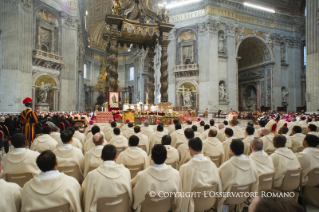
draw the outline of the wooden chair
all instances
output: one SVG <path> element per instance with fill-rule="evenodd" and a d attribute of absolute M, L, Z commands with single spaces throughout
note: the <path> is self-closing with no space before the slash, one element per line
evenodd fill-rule
<path fill-rule="evenodd" d="M 2 128 L 3 133 L 4 131 L 5 138 L 11 138 L 11 136 L 7 127 L 8 126 L 3 125 Z"/>
<path fill-rule="evenodd" d="M 146 145 L 138 145 L 137 147 L 141 148 L 142 149 L 146 152 L 147 152 L 146 147 Z"/>
<path fill-rule="evenodd" d="M 221 155 L 216 155 L 218 156 L 209 156 L 209 158 L 210 158 L 212 162 L 214 162 L 217 168 L 221 165 Z"/>
<path fill-rule="evenodd" d="M 70 205 L 71 204 L 67 203 L 66 204 L 59 206 L 51 208 L 49 208 L 38 210 L 33 210 L 30 212 L 70 212 Z"/>
<path fill-rule="evenodd" d="M 44 127 L 48 126 L 50 126 L 46 123 L 43 124 Z"/>
<path fill-rule="evenodd" d="M 300 187 L 301 181 L 301 175 L 302 169 L 297 169 L 295 170 L 287 170 L 286 174 L 285 175 L 281 186 L 277 188 L 276 189 L 276 190 L 285 191 L 293 191 Z"/>
<path fill-rule="evenodd" d="M 275 173 L 273 172 L 274 173 L 264 174 L 260 175 L 259 178 L 259 191 L 263 191 L 270 190 L 273 188 L 274 182 L 274 177 Z"/>
<path fill-rule="evenodd" d="M 79 166 L 75 165 L 76 166 L 67 166 L 61 167 L 61 166 L 59 167 L 58 165 L 58 169 L 61 173 L 62 172 L 67 175 L 73 177 L 77 180 L 78 180 L 79 183 L 81 183 L 83 179 L 82 178 L 82 174 L 81 174 Z"/>
<path fill-rule="evenodd" d="M 128 193 L 124 193 L 124 194 L 116 196 L 117 197 L 109 197 L 99 198 L 97 201 L 97 212 L 103 212 L 107 211 L 118 212 L 130 212 L 130 202 Z"/>
<path fill-rule="evenodd" d="M 129 169 L 131 174 L 131 179 L 132 179 L 136 176 L 139 171 L 143 170 L 143 165 L 145 164 L 140 164 L 136 165 L 125 165 L 125 167 Z"/>
<path fill-rule="evenodd" d="M 304 186 L 318 186 L 319 184 L 319 168 L 315 168 L 309 172 L 308 175 L 308 181 L 306 185 Z"/>
<path fill-rule="evenodd" d="M 23 173 L 19 174 L 7 174 L 6 177 L 6 181 L 9 182 L 15 183 L 19 185 L 22 189 L 23 188 L 25 183 L 26 183 L 33 178 L 33 175 L 30 173 Z"/>
<path fill-rule="evenodd" d="M 239 197 L 229 197 L 224 201 L 224 205 L 228 204 L 235 205 L 235 211 L 237 211 L 237 204 L 243 203 L 250 197 L 245 197 L 245 195 L 243 195 Z M 231 192 L 237 193 L 242 192 L 250 192 L 252 184 L 249 184 L 245 185 L 236 185 L 238 186 L 233 185 L 230 191 Z"/>
<path fill-rule="evenodd" d="M 171 195 L 171 197 L 166 197 L 168 198 L 162 197 L 162 198 L 156 195 L 155 197 L 150 197 L 149 193 L 148 192 L 145 196 L 145 199 L 141 206 L 141 212 L 160 212 L 173 211 L 173 199 L 174 195 Z"/>
<path fill-rule="evenodd" d="M 216 192 L 218 189 L 218 183 L 216 182 L 211 186 L 199 187 L 194 189 L 193 192 L 196 192 L 196 196 L 194 197 L 193 197 L 195 209 L 194 211 L 196 212 L 210 210 L 215 204 L 217 200 L 217 198 L 212 195 L 212 196 L 209 195 L 211 191 L 212 192 Z"/>
<path fill-rule="evenodd" d="M 0 125 L 0 129 L 2 132 L 3 128 L 2 130 L 2 125 Z"/>

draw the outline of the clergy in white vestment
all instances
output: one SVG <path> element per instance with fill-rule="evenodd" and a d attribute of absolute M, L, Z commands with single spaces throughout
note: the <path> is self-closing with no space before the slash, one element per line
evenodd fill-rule
<path fill-rule="evenodd" d="M 129 147 L 124 151 L 120 153 L 116 161 L 117 164 L 123 164 L 124 166 L 129 165 L 138 165 L 142 164 L 143 165 L 143 169 L 146 169 L 149 165 L 149 161 L 148 156 L 146 152 L 140 148 L 137 147 L 139 143 L 139 139 L 136 135 L 132 135 L 129 139 Z"/>
<path fill-rule="evenodd" d="M 205 121 L 200 121 L 200 123 L 198 127 L 198 130 L 197 131 L 202 134 L 204 131 Z"/>
<path fill-rule="evenodd" d="M 224 150 L 224 157 L 222 161 L 224 162 L 228 160 L 232 156 L 231 153 L 230 149 L 230 145 L 233 139 L 235 139 L 237 138 L 233 136 L 233 132 L 234 133 L 232 129 L 230 128 L 226 128 L 225 131 L 226 140 L 222 143 Z"/>
<path fill-rule="evenodd" d="M 5 180 L 1 179 L 0 180 L 0 211 L 7 212 L 20 212 L 21 208 L 21 187 L 15 183 L 6 182 Z M 0 174 L 2 170 L 1 166 L 2 160 L 1 155 L 0 158 Z"/>
<path fill-rule="evenodd" d="M 30 173 L 34 176 L 40 173 L 40 171 L 37 165 L 36 164 L 36 160 L 39 155 L 39 153 L 28 149 L 28 142 L 24 134 L 18 133 L 11 137 L 11 143 L 13 147 L 13 150 L 3 156 L 2 167 L 1 179 L 7 180 L 6 177 L 7 174 L 17 174 Z"/>
<path fill-rule="evenodd" d="M 131 120 L 127 119 L 125 125 L 123 122 L 123 125 L 121 127 L 121 131 L 124 132 L 128 127 L 128 123 L 130 123 L 130 121 Z"/>
<path fill-rule="evenodd" d="M 244 155 L 244 145 L 242 141 L 238 139 L 233 139 L 230 145 L 230 151 L 233 156 L 227 161 L 222 164 L 218 169 L 221 181 L 222 181 L 222 187 L 224 192 L 229 192 L 233 186 L 251 185 L 249 192 L 258 192 L 258 174 L 257 169 L 252 159 L 251 159 Z M 243 204 L 238 204 L 237 211 L 241 212 L 243 208 Z M 234 205 L 229 205 L 229 211 L 234 211 Z M 221 201 L 224 202 L 227 198 L 224 196 Z"/>
<path fill-rule="evenodd" d="M 133 126 L 133 124 L 131 121 L 129 124 L 128 122 L 128 127 L 123 133 L 124 136 L 128 139 L 129 139 L 129 137 L 135 134 Z"/>
<path fill-rule="evenodd" d="M 215 123 L 214 119 L 212 119 L 209 121 L 210 125 L 210 129 L 216 129 L 218 133 L 219 130 L 215 127 Z M 206 129 L 204 125 L 204 132 L 202 134 L 202 138 L 203 140 L 207 139 L 209 130 L 206 130 L 207 126 Z"/>
<path fill-rule="evenodd" d="M 319 133 L 317 131 L 317 126 L 314 124 L 309 124 L 306 130 L 307 135 L 308 134 L 315 135 L 315 136 L 319 137 Z"/>
<path fill-rule="evenodd" d="M 84 131 L 84 135 L 86 136 L 91 130 L 94 125 L 94 121 L 93 120 L 88 123 L 91 124 L 87 126 Z"/>
<path fill-rule="evenodd" d="M 192 121 L 191 120 L 187 120 L 185 123 L 185 125 L 183 127 L 184 130 L 188 128 L 191 128 L 192 126 Z"/>
<path fill-rule="evenodd" d="M 83 145 L 82 143 L 78 138 L 74 137 L 75 131 L 74 127 L 72 126 L 70 127 L 69 127 L 65 130 L 68 130 L 72 132 L 73 133 L 72 138 L 72 145 L 77 148 L 79 148 L 82 152 L 83 150 Z M 59 145 L 59 146 L 63 145 L 63 141 L 61 145 Z"/>
<path fill-rule="evenodd" d="M 243 141 L 243 140 L 245 137 L 244 130 L 239 126 L 238 125 L 238 121 L 236 120 L 232 120 L 231 122 L 231 126 L 234 133 L 234 137 Z"/>
<path fill-rule="evenodd" d="M 153 127 L 151 127 L 149 122 L 150 121 L 146 120 L 143 125 L 144 125 L 142 129 L 141 128 L 141 133 L 145 135 L 150 139 L 151 136 L 154 132 Z"/>
<path fill-rule="evenodd" d="M 52 132 L 51 127 L 47 126 L 42 128 L 42 135 L 38 136 L 33 142 L 31 145 L 30 149 L 34 151 L 42 152 L 46 150 L 50 150 L 53 151 L 58 146 L 58 142 L 50 136 L 51 132 Z"/>
<path fill-rule="evenodd" d="M 248 121 L 247 123 L 247 127 L 250 126 L 254 128 L 255 129 L 254 124 L 254 122 L 252 121 Z M 254 130 L 253 136 L 255 137 L 259 137 L 259 135 L 257 131 L 257 130 Z M 248 135 L 245 133 L 247 132 L 244 132 L 245 136 L 245 139 Z"/>
<path fill-rule="evenodd" d="M 305 137 L 304 133 L 303 135 L 302 132 L 302 128 L 299 126 L 294 126 L 292 131 L 293 135 L 291 136 L 290 136 L 292 143 L 292 151 L 294 152 L 298 152 L 298 148 L 302 148 L 303 147 L 302 144 Z"/>
<path fill-rule="evenodd" d="M 117 127 L 117 124 L 114 120 L 112 123 L 111 121 L 111 127 L 109 128 L 105 128 L 104 127 L 103 132 L 105 136 L 105 139 L 108 143 L 115 135 L 113 131 L 114 129 L 115 128 Z"/>
<path fill-rule="evenodd" d="M 194 132 L 191 128 L 187 128 L 184 130 L 184 134 L 187 140 L 188 141 L 178 146 L 180 147 L 177 148 L 179 155 L 180 159 L 179 166 L 180 166 L 188 162 L 192 157 L 190 154 L 188 143 L 189 139 L 194 138 Z"/>
<path fill-rule="evenodd" d="M 96 133 L 93 137 L 93 142 L 95 145 L 95 147 L 93 147 L 88 151 L 85 153 L 84 158 L 84 178 L 85 178 L 90 170 L 93 170 L 103 164 L 103 159 L 102 161 L 101 156 L 102 150 L 104 146 L 102 145 L 104 141 L 104 138 L 102 134 L 100 133 Z"/>
<path fill-rule="evenodd" d="M 83 150 L 84 154 L 88 151 L 93 147 L 95 147 L 95 144 L 93 142 L 93 137 L 96 133 L 100 133 L 104 136 L 103 132 L 101 132 L 99 127 L 97 126 L 93 126 L 92 129 L 91 133 L 87 134 L 89 135 L 90 134 L 93 136 L 90 139 L 86 140 Z M 107 144 L 108 143 L 104 138 L 103 146 Z"/>
<path fill-rule="evenodd" d="M 290 149 L 292 148 L 292 142 L 290 136 L 287 135 L 288 130 L 289 131 L 288 127 L 283 126 L 283 127 L 280 128 L 278 132 L 278 134 L 282 135 L 286 137 L 286 147 Z"/>
<path fill-rule="evenodd" d="M 164 130 L 164 126 L 160 124 L 158 125 L 157 126 L 157 131 L 153 133 L 150 137 L 150 150 L 152 149 L 155 144 L 161 144 L 161 140 L 164 135 L 165 135 Z"/>
<path fill-rule="evenodd" d="M 257 172 L 258 172 L 258 176 L 265 174 L 275 173 L 274 166 L 274 165 L 271 158 L 267 153 L 263 151 L 263 142 L 260 138 L 256 138 L 256 136 L 250 143 L 251 154 L 249 156 L 250 159 L 252 159 L 256 166 Z"/>
<path fill-rule="evenodd" d="M 277 126 L 276 131 L 278 135 L 279 130 L 283 127 L 287 127 L 288 126 L 288 122 L 286 121 L 284 116 L 282 116 L 282 118 L 277 124 Z"/>
<path fill-rule="evenodd" d="M 180 122 L 176 119 L 173 120 L 173 124 L 171 124 L 168 128 L 168 135 L 171 135 L 176 129 L 175 130 L 175 125 L 179 123 Z"/>
<path fill-rule="evenodd" d="M 175 125 L 175 130 L 171 135 L 172 142 L 171 145 L 176 148 L 178 148 L 179 145 L 183 143 L 187 142 L 187 140 L 184 134 L 184 130 L 182 129 L 181 124 L 179 124 L 179 123 Z"/>
<path fill-rule="evenodd" d="M 135 126 L 134 129 L 135 134 L 139 139 L 139 146 L 145 146 L 146 150 L 146 152 L 148 155 L 150 151 L 149 146 L 149 140 L 147 136 L 141 133 L 141 130 L 139 126 Z"/>
<path fill-rule="evenodd" d="M 198 128 L 197 125 L 193 125 L 192 128 L 194 132 L 194 137 L 197 137 L 201 139 L 202 141 L 202 137 L 201 133 L 198 132 L 197 129 Z"/>
<path fill-rule="evenodd" d="M 250 149 L 251 143 L 251 141 L 254 139 L 255 135 L 254 137 L 255 128 L 251 126 L 247 126 L 245 132 L 245 139 L 243 140 L 244 146 L 244 153 L 245 155 L 249 155 L 251 151 Z"/>
<path fill-rule="evenodd" d="M 59 132 L 59 128 L 58 128 L 54 126 L 52 127 L 51 128 L 52 132 L 51 132 L 50 136 L 54 139 L 59 143 L 61 143 L 60 133 Z"/>
<path fill-rule="evenodd" d="M 274 153 L 270 155 L 273 161 L 275 170 L 274 187 L 275 188 L 277 188 L 281 186 L 285 175 L 288 169 L 289 170 L 293 170 L 300 169 L 301 167 L 299 162 L 295 154 L 291 150 L 286 147 L 285 146 L 286 140 L 285 136 L 281 135 L 276 135 L 274 138 L 274 145 L 277 149 Z"/>
<path fill-rule="evenodd" d="M 196 188 L 206 186 L 212 186 L 217 183 L 217 192 L 223 192 L 222 184 L 221 180 L 219 176 L 217 167 L 209 158 L 204 156 L 202 152 L 203 145 L 201 140 L 198 138 L 193 138 L 188 141 L 189 150 L 191 157 L 190 161 L 180 167 L 179 171 L 182 183 L 182 191 L 185 193 L 194 191 Z M 180 211 L 187 212 L 192 212 L 196 210 L 192 196 L 184 196 L 182 200 L 182 206 Z M 215 205 L 217 212 L 222 212 L 222 202 L 218 198 Z"/>
<path fill-rule="evenodd" d="M 165 161 L 165 164 L 169 164 L 170 165 L 174 164 L 176 169 L 179 167 L 179 154 L 177 150 L 177 149 L 172 146 L 171 145 L 171 136 L 167 135 L 164 135 L 162 138 L 161 144 L 164 145 L 167 151 L 167 157 Z M 149 157 L 150 161 L 150 165 L 154 165 L 154 162 L 151 157 L 153 156 L 150 153 Z"/>
<path fill-rule="evenodd" d="M 119 128 L 115 128 L 114 127 L 113 132 L 115 136 L 107 143 L 111 144 L 115 145 L 114 146 L 118 148 L 123 147 L 128 148 L 128 139 L 122 135 L 121 136 L 121 132 Z"/>
<path fill-rule="evenodd" d="M 22 190 L 21 195 L 21 212 L 28 212 L 40 210 L 44 210 L 61 206 L 68 205 L 69 211 L 72 212 L 82 212 L 81 202 L 82 194 L 80 185 L 76 179 L 59 172 L 57 169 L 58 165 L 58 161 L 55 155 L 52 151 L 48 150 L 41 153 L 37 159 L 36 162 L 39 168 L 42 172 L 38 175 L 25 184 Z"/>
<path fill-rule="evenodd" d="M 70 130 L 66 130 L 61 132 L 61 139 L 63 143 L 63 145 L 54 150 L 54 153 L 59 163 L 57 168 L 64 167 L 68 167 L 73 166 L 77 167 L 79 172 L 81 173 L 81 177 L 83 178 L 84 164 L 84 156 L 82 152 L 79 148 L 77 148 L 72 145 L 73 139 L 73 134 Z M 79 181 L 82 182 L 82 181 L 83 180 Z"/>
<path fill-rule="evenodd" d="M 263 150 L 269 154 L 270 154 L 276 150 L 276 148 L 273 143 L 273 140 L 275 136 L 273 132 L 269 132 L 271 131 L 267 128 L 262 128 L 261 131 L 261 137 L 262 135 L 261 139 L 263 142 Z"/>
<path fill-rule="evenodd" d="M 217 134 L 217 133 L 216 129 L 210 129 L 208 134 L 208 138 L 207 139 L 203 141 L 203 152 L 204 156 L 208 157 L 213 156 L 220 156 L 221 158 L 221 165 L 224 161 L 224 149 L 222 143 L 216 138 Z"/>
<path fill-rule="evenodd" d="M 152 191 L 158 194 L 161 192 L 182 192 L 182 185 L 181 180 L 179 176 L 179 172 L 175 169 L 165 163 L 167 156 L 167 149 L 164 145 L 160 144 L 156 144 L 153 148 L 151 152 L 151 157 L 155 164 L 138 173 L 131 181 L 132 186 L 133 190 L 133 195 L 134 199 L 133 208 L 136 212 L 145 211 L 145 206 L 143 203 L 145 200 L 145 196 L 148 195 Z M 170 211 L 180 211 L 182 201 L 182 197 L 172 195 L 173 197 L 173 206 Z M 164 136 L 169 136 L 168 134 Z"/>
<path fill-rule="evenodd" d="M 103 163 L 96 169 L 88 173 L 82 185 L 83 195 L 83 206 L 84 212 L 97 212 L 97 202 L 99 198 L 111 197 L 115 197 L 127 193 L 129 200 L 129 208 L 133 201 L 131 185 L 131 175 L 129 170 L 123 166 L 115 163 L 116 157 L 116 148 L 113 144 L 108 144 L 103 147 L 101 158 L 103 159 Z M 122 211 L 127 212 L 129 211 Z"/>
<path fill-rule="evenodd" d="M 79 139 L 82 144 L 82 146 L 83 146 L 86 140 L 85 139 L 85 135 L 79 131 L 79 127 L 78 125 L 74 125 L 73 127 L 75 131 L 74 135 L 72 136 L 75 138 Z"/>
<path fill-rule="evenodd" d="M 208 133 L 210 129 L 210 125 L 206 124 L 205 126 L 204 124 L 204 131 L 202 133 L 202 139 L 204 140 L 208 137 Z"/>
<path fill-rule="evenodd" d="M 105 138 L 105 135 L 101 130 L 99 126 L 95 125 L 94 125 L 91 130 L 91 132 L 89 132 L 86 136 L 86 141 L 91 140 L 94 134 L 98 132 L 100 132 Z"/>
<path fill-rule="evenodd" d="M 226 140 L 225 131 L 226 128 L 225 127 L 224 123 L 220 123 L 219 125 L 218 123 L 218 129 L 220 130 L 218 130 L 216 138 L 220 141 L 223 142 Z"/>
<path fill-rule="evenodd" d="M 293 132 L 291 131 L 293 131 L 293 127 L 296 126 L 300 126 L 301 128 L 301 124 L 297 121 L 296 122 L 296 118 L 294 118 L 293 117 L 292 122 L 288 123 L 288 127 L 289 131 L 287 133 L 288 136 L 291 136 Z"/>

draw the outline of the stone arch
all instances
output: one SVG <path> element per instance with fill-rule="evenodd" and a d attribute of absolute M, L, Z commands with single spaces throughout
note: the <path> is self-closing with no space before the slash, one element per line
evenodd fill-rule
<path fill-rule="evenodd" d="M 45 79 L 46 77 L 48 81 L 51 77 L 52 80 L 49 80 L 55 83 L 55 87 L 56 89 L 60 89 L 60 80 L 55 76 L 47 73 L 39 72 L 37 73 L 33 76 L 33 80 L 32 85 L 33 87 L 37 87 L 38 86 L 37 83 L 38 83 L 40 79 L 47 80 Z"/>
<path fill-rule="evenodd" d="M 186 80 L 178 82 L 175 88 L 176 94 L 175 96 L 176 100 L 175 100 L 177 104 L 176 105 L 181 107 L 182 106 L 182 98 L 183 98 L 180 92 L 179 93 L 179 89 L 183 84 L 188 83 L 196 89 L 196 92 L 191 92 L 196 96 L 193 96 L 193 103 L 192 107 L 198 107 L 199 101 L 199 86 L 196 80 Z"/>

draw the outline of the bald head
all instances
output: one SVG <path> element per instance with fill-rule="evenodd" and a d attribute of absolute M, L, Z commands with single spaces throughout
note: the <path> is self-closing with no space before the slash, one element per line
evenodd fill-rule
<path fill-rule="evenodd" d="M 251 142 L 252 152 L 259 151 L 261 151 L 263 148 L 263 142 L 262 140 L 258 138 L 254 138 Z"/>
<path fill-rule="evenodd" d="M 224 123 L 220 123 L 218 126 L 219 130 L 223 129 L 225 127 Z"/>
<path fill-rule="evenodd" d="M 261 131 L 262 135 L 265 136 L 269 134 L 270 134 L 270 130 L 267 128 L 262 128 Z"/>
<path fill-rule="evenodd" d="M 208 137 L 216 137 L 217 133 L 217 130 L 213 128 L 214 129 L 210 129 L 208 135 Z"/>
<path fill-rule="evenodd" d="M 103 144 L 104 138 L 102 134 L 101 133 L 98 133 L 94 134 L 93 138 L 93 142 L 96 146 L 101 145 Z"/>

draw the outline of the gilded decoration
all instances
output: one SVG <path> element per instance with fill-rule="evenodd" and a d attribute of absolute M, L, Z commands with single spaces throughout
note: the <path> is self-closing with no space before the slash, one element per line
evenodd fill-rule
<path fill-rule="evenodd" d="M 195 38 L 195 34 L 191 31 L 186 31 L 182 33 L 179 35 L 179 40 L 190 40 Z"/>
<path fill-rule="evenodd" d="M 41 45 L 43 43 L 47 45 L 48 47 L 51 41 L 51 31 L 41 28 L 40 29 L 40 41 Z"/>
<path fill-rule="evenodd" d="M 52 85 L 53 83 L 53 88 L 57 88 L 57 84 L 56 82 L 51 76 L 47 75 L 43 75 L 39 77 L 38 78 L 35 83 L 36 88 L 37 87 L 41 87 L 42 83 L 42 81 L 45 85 L 47 84 Z"/>
<path fill-rule="evenodd" d="M 44 9 L 42 9 L 37 12 L 37 16 L 45 21 L 50 23 L 54 25 L 58 25 L 57 19 L 53 13 L 48 10 Z"/>
<path fill-rule="evenodd" d="M 187 82 L 183 83 L 178 89 L 178 92 L 181 93 L 183 93 L 183 89 L 185 93 L 185 91 L 196 92 L 196 88 L 195 85 L 189 82 Z"/>

